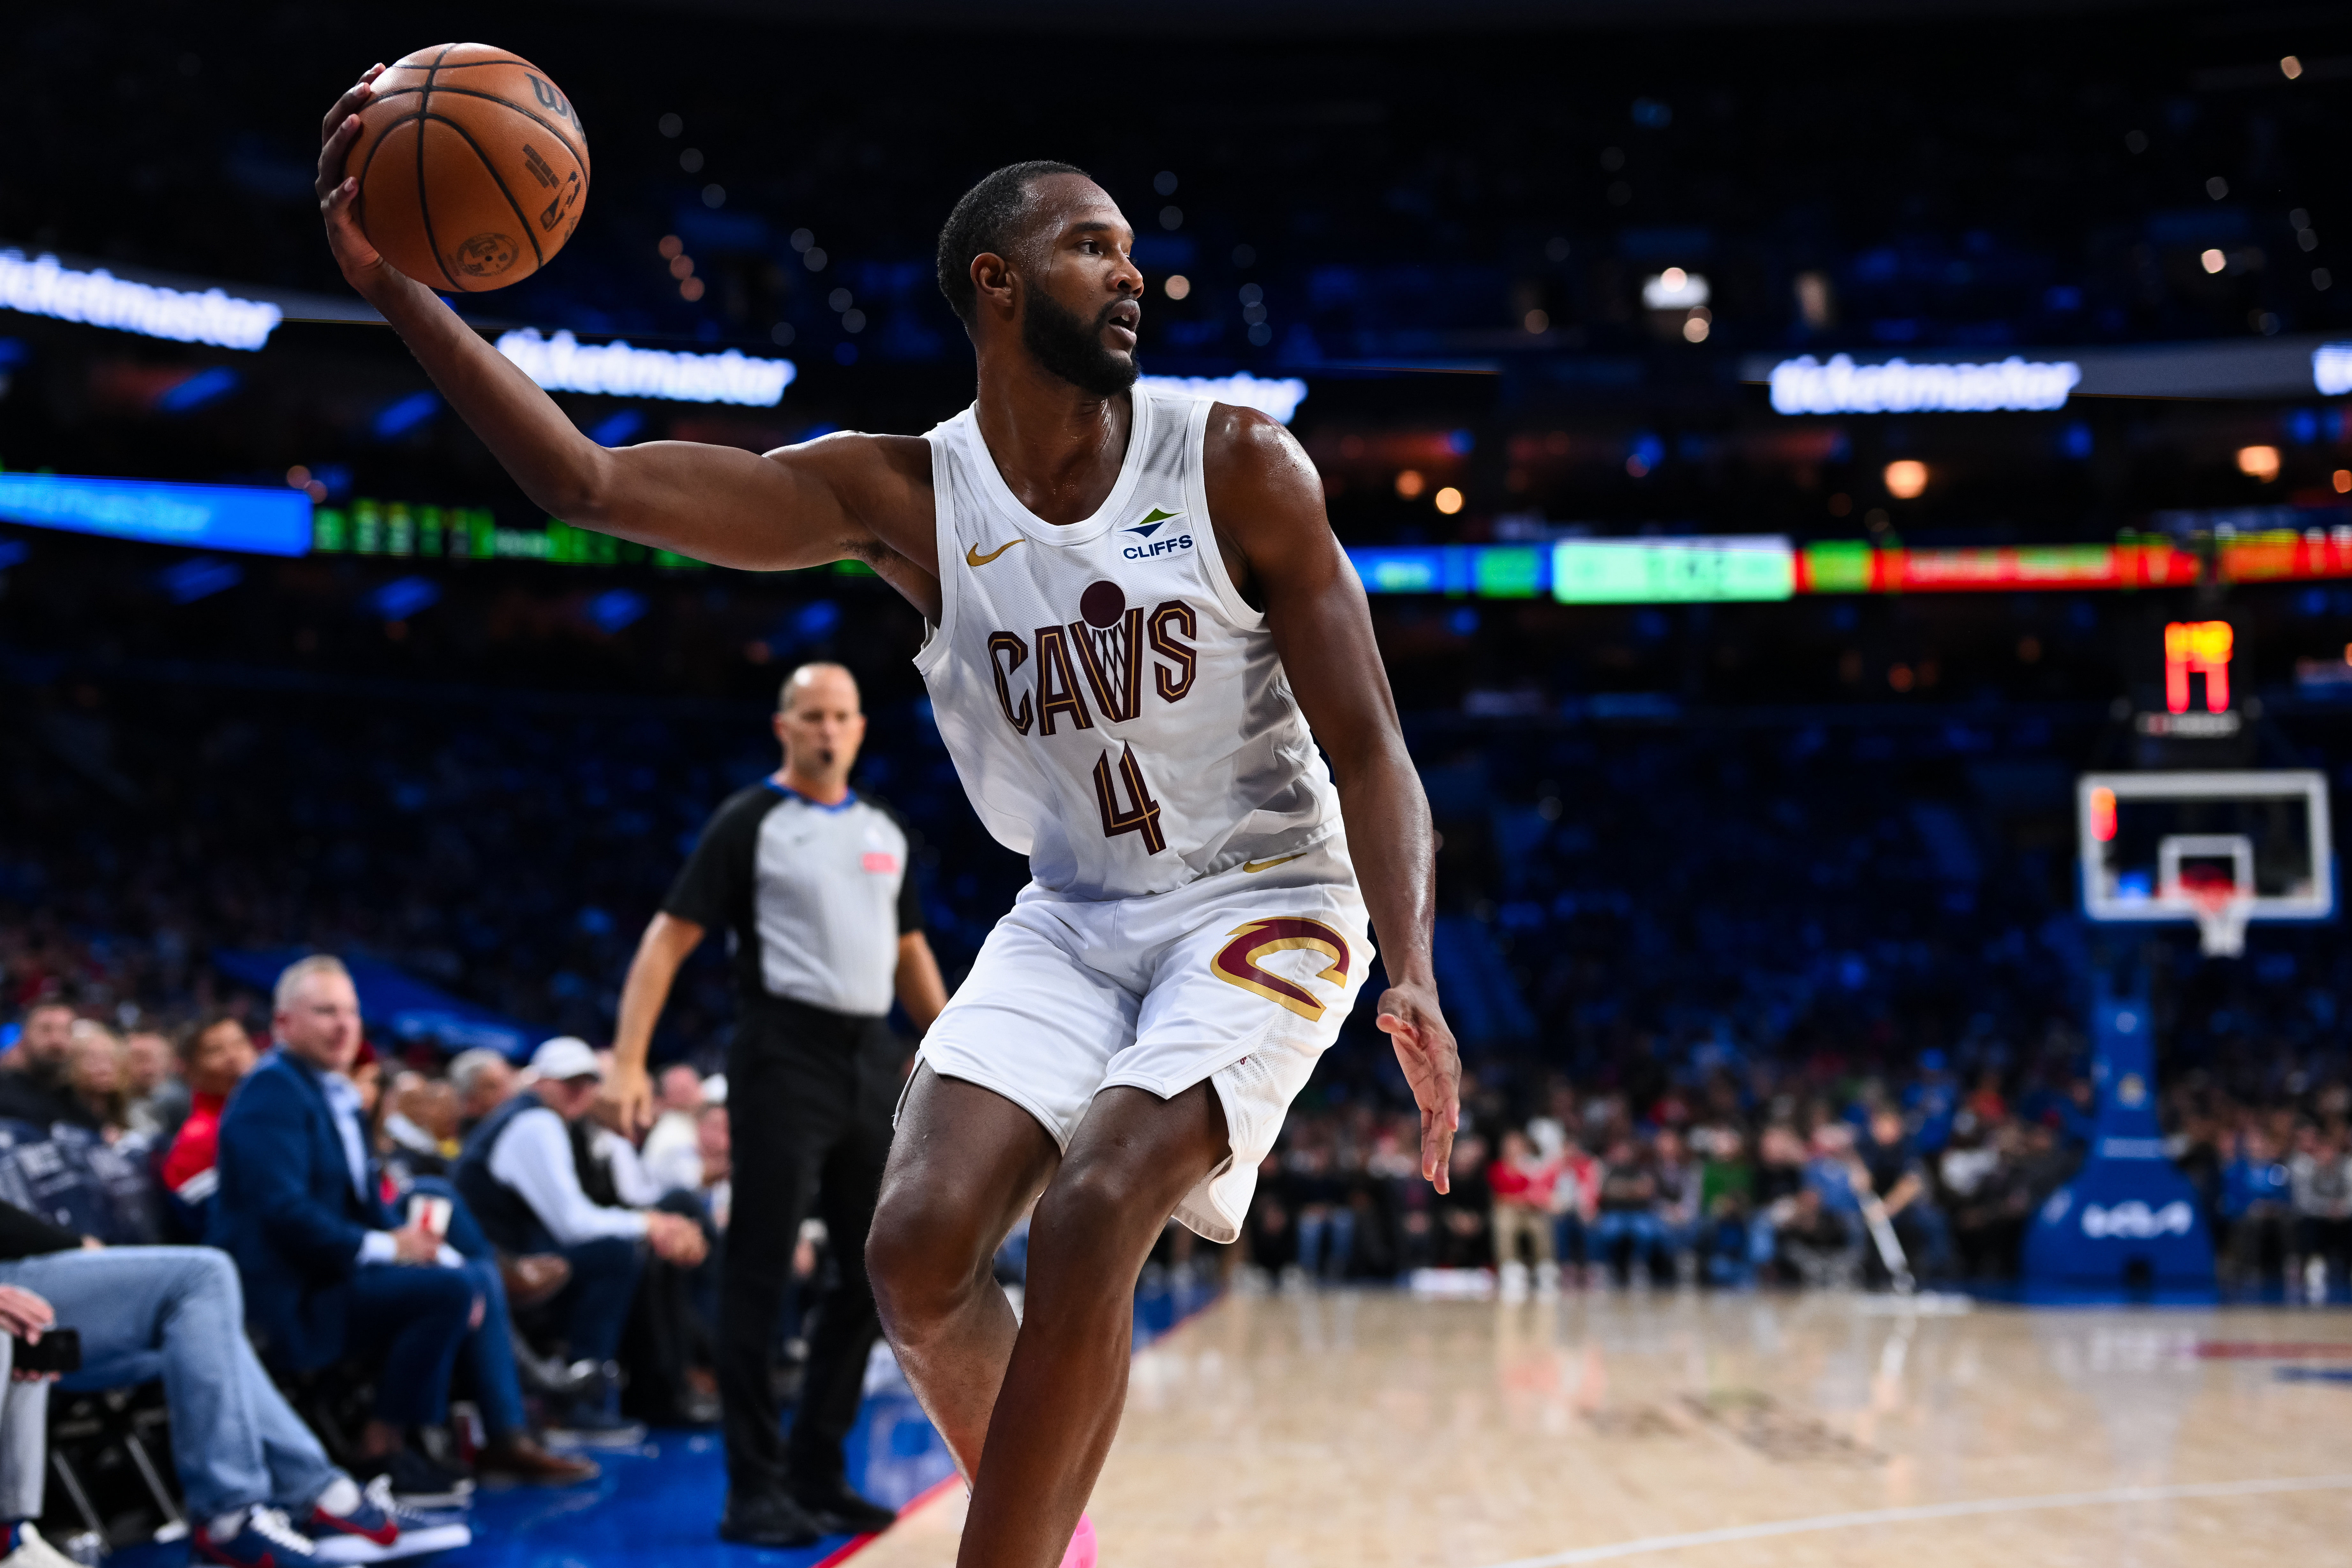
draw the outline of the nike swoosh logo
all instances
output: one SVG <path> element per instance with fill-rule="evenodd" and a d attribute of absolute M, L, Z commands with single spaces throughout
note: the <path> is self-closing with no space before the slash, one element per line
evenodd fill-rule
<path fill-rule="evenodd" d="M 1301 851 L 1291 855 L 1261 860 L 1245 861 L 1242 868 L 1245 874 L 1257 872 L 1303 858 L 1307 852 Z"/>
<path fill-rule="evenodd" d="M 967 565 L 976 568 L 990 563 L 1015 545 L 1025 542 L 1024 538 L 1017 537 L 986 554 L 979 552 L 976 544 L 968 546 L 966 558 Z"/>

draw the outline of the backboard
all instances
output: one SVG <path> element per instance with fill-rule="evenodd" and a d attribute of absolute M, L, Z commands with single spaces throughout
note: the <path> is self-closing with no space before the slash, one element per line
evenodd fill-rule
<path fill-rule="evenodd" d="M 2308 769 L 2089 773 L 2078 780 L 2078 828 L 2085 915 L 2099 921 L 2197 921 L 2208 953 L 2229 955 L 2242 951 L 2243 930 L 2249 921 L 2320 921 L 2335 913 L 2335 881 L 2326 777 Z"/>

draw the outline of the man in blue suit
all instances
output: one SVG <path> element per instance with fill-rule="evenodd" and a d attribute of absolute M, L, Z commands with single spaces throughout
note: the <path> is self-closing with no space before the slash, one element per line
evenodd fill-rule
<path fill-rule="evenodd" d="M 394 1213 L 372 1152 L 357 1091 L 345 1075 L 363 1037 L 357 993 L 343 963 L 316 955 L 289 966 L 276 984 L 273 1049 L 237 1089 L 220 1123 L 217 1195 L 210 1238 L 236 1259 L 245 1288 L 248 1329 L 265 1362 L 284 1372 L 310 1372 L 353 1356 L 377 1363 L 375 1407 L 358 1441 L 365 1471 L 390 1475 L 395 1492 L 415 1500 L 457 1500 L 467 1487 L 405 1445 L 407 1430 L 445 1420 L 452 1372 L 462 1353 L 476 1376 L 490 1441 L 477 1461 L 483 1473 L 557 1485 L 594 1478 L 595 1465 L 545 1451 L 529 1435 L 515 1373 L 503 1286 L 494 1262 L 464 1258 L 418 1218 L 404 1224 Z"/>

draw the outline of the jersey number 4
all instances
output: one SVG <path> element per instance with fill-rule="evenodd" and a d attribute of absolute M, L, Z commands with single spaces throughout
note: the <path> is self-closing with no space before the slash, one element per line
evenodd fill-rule
<path fill-rule="evenodd" d="M 1160 805 L 1151 795 L 1131 747 L 1126 745 L 1118 758 L 1116 781 L 1110 754 L 1107 752 L 1095 763 L 1093 776 L 1102 824 L 1107 838 L 1129 833 L 1139 834 L 1148 854 L 1159 854 L 1167 845 L 1160 826 Z M 1118 796 L 1122 786 L 1129 803 L 1122 807 Z"/>

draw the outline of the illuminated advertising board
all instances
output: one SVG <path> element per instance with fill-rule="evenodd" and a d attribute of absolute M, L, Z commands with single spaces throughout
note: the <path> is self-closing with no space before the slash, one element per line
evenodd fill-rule
<path fill-rule="evenodd" d="M 311 501 L 306 493 L 285 487 L 238 487 L 26 473 L 0 473 L 0 521 L 69 531 L 194 548 L 289 556 L 307 554 L 312 537 Z"/>
<path fill-rule="evenodd" d="M 1796 567 L 1789 540 L 1776 536 L 1625 541 L 1567 541 L 1552 545 L 1551 593 L 1556 601 L 1572 604 L 1749 602 L 1785 600 L 1796 594 Z"/>

